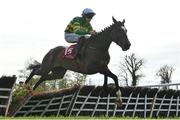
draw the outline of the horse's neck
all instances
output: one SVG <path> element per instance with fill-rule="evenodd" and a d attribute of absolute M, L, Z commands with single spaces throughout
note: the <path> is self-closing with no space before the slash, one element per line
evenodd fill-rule
<path fill-rule="evenodd" d="M 93 35 L 90 41 L 89 47 L 93 49 L 93 48 L 99 50 L 97 51 L 107 52 L 112 41 L 110 40 L 112 39 L 110 33 L 112 32 L 110 31 L 112 30 L 109 29 L 105 30 L 101 32 L 94 36 Z"/>

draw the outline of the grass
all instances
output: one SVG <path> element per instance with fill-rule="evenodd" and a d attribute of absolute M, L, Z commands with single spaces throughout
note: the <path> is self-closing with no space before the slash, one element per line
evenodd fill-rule
<path fill-rule="evenodd" d="M 103 117 L 0 117 L 0 120 L 180 120 L 180 118 L 159 118 L 155 119 L 147 118 L 146 119 L 142 118 L 138 118 L 134 117 L 136 118 L 128 117 L 107 117 L 101 116 Z"/>

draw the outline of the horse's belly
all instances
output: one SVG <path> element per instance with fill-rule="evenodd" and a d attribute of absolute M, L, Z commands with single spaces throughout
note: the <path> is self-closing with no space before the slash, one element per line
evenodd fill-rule
<path fill-rule="evenodd" d="M 94 74 L 100 72 L 101 72 L 102 68 L 103 70 L 104 65 L 100 64 L 96 64 L 98 63 L 94 64 L 90 64 L 87 66 L 86 67 L 85 72 L 89 74 Z"/>

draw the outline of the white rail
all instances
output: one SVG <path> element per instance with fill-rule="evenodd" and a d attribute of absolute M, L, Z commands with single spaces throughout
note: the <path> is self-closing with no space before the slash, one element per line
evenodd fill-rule
<path fill-rule="evenodd" d="M 139 86 L 137 87 L 142 87 L 155 88 L 160 88 L 160 89 L 164 87 L 166 87 L 168 89 L 172 89 L 179 90 L 180 89 L 179 85 L 180 87 L 180 83 L 170 83 L 172 84 L 167 84 L 153 85 L 145 85 Z"/>
<path fill-rule="evenodd" d="M 100 89 L 97 87 L 92 87 L 88 88 L 88 86 L 75 91 L 74 94 L 69 94 L 57 96 L 57 97 L 37 99 L 32 96 L 32 98 L 28 100 L 26 104 L 22 105 L 22 107 L 18 110 L 14 116 L 43 115 L 50 115 L 57 116 L 61 115 L 68 116 L 96 116 L 100 115 L 109 116 L 118 116 L 145 117 L 143 118 L 150 117 L 157 117 L 161 116 L 165 117 L 176 116 L 180 117 L 180 101 L 179 97 L 180 95 L 180 91 L 176 89 L 174 90 L 168 90 L 160 89 L 167 85 L 150 85 L 148 86 L 143 86 L 136 88 L 137 87 L 121 88 L 125 92 L 122 92 L 122 97 L 123 103 L 121 107 L 118 107 L 114 102 L 116 98 L 115 92 L 113 92 L 113 87 L 104 97 L 100 97 L 100 95 L 102 88 Z M 179 86 L 180 84 L 169 84 L 166 86 Z"/>
<path fill-rule="evenodd" d="M 1 85 L 0 90 L 0 115 L 2 115 L 7 116 L 8 114 L 8 112 L 12 96 L 12 92 L 14 88 L 14 85 L 16 81 L 16 77 L 14 76 L 12 77 L 1 77 L 0 80 L 1 84 L 0 82 Z M 8 83 L 10 82 L 11 84 Z"/>

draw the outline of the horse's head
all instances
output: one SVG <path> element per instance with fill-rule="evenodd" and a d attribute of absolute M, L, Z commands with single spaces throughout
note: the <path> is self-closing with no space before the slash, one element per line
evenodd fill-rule
<path fill-rule="evenodd" d="M 124 51 L 128 50 L 130 48 L 131 44 L 128 39 L 127 35 L 127 31 L 124 25 L 125 21 L 124 19 L 121 23 L 121 21 L 117 21 L 113 16 L 112 18 L 114 23 L 113 27 L 114 25 L 113 29 L 114 28 L 112 32 L 113 32 L 113 37 L 112 37 L 114 42 L 119 45 L 122 49 Z"/>

